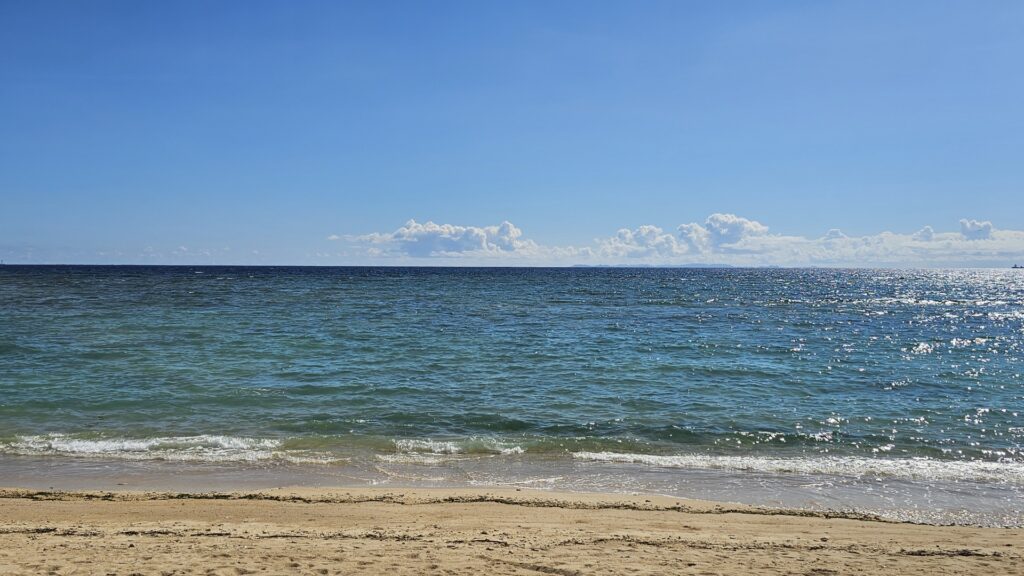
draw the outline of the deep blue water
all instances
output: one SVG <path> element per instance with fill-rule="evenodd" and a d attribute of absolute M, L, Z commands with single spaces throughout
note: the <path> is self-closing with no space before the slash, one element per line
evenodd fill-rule
<path fill-rule="evenodd" d="M 1014 270 L 915 271 L 796 269 L 541 269 L 1 266 L 0 271 L 0 455 L 151 460 L 323 463 L 327 466 L 441 460 L 446 456 L 613 462 L 668 469 L 726 469 L 772 473 L 815 473 L 1024 484 L 1024 274 Z"/>

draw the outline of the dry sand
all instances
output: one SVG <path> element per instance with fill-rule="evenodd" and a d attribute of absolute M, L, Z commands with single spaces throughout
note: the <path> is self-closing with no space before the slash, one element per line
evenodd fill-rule
<path fill-rule="evenodd" d="M 564 575 L 587 574 L 1024 574 L 1024 531 L 1017 529 L 921 526 L 858 518 L 776 511 L 660 497 L 570 494 L 505 490 L 454 490 L 288 489 L 240 494 L 69 493 L 0 489 L 0 574 L 547 574 Z"/>

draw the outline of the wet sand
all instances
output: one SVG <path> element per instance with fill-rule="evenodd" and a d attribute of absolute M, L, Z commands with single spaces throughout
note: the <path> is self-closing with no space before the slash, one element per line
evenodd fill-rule
<path fill-rule="evenodd" d="M 0 490 L 0 574 L 495 574 L 967 574 L 1024 574 L 1024 529 L 916 525 L 826 513 L 772 510 L 663 497 L 563 493 L 517 490 L 424 489 L 400 490 L 301 488 L 225 494 L 102 492 L 62 492 L 12 489 Z"/>

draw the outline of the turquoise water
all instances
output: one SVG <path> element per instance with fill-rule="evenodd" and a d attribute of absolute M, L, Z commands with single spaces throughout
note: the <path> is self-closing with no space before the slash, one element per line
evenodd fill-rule
<path fill-rule="evenodd" d="M 132 466 L 173 462 L 341 474 L 387 482 L 390 469 L 437 479 L 474 469 L 496 483 L 521 481 L 523 465 L 538 479 L 547 470 L 597 471 L 609 477 L 593 487 L 629 489 L 654 471 L 661 482 L 683 482 L 714 470 L 717 478 L 812 477 L 917 483 L 931 491 L 942 482 L 1018 492 L 1024 481 L 1024 274 L 1011 270 L 966 271 L 665 269 L 250 268 L 4 266 L 0 268 L 0 472 L 30 463 L 133 462 Z"/>

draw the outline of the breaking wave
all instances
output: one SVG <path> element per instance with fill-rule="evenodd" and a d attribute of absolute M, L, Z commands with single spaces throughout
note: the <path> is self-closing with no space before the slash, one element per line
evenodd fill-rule
<path fill-rule="evenodd" d="M 242 462 L 279 461 L 299 463 L 329 463 L 337 459 L 328 454 L 305 451 L 284 451 L 280 440 L 214 435 L 178 436 L 146 438 L 85 438 L 62 434 L 18 436 L 13 441 L 0 444 L 0 453 L 30 456 L 61 456 L 114 458 L 132 460 L 154 460 L 212 462 Z"/>
<path fill-rule="evenodd" d="M 576 452 L 573 457 L 582 460 L 604 462 L 640 464 L 668 468 L 711 469 L 781 474 L 803 474 L 863 477 L 867 476 L 900 478 L 922 480 L 967 481 L 1024 484 L 1024 462 L 1014 461 L 949 461 L 926 458 L 910 458 L 898 459 L 855 457 L 786 457 L 703 455 L 699 454 L 677 455 L 661 455 L 607 452 Z"/>

